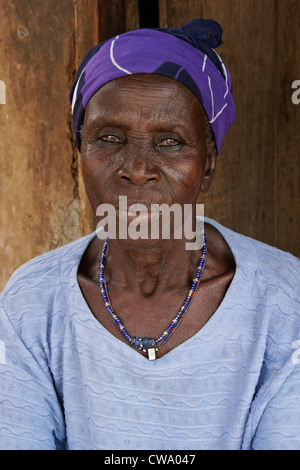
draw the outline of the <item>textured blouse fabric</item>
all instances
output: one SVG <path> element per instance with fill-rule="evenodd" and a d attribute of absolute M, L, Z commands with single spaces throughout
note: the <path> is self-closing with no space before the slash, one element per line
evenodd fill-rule
<path fill-rule="evenodd" d="M 202 449 L 235 450 L 300 449 L 300 320 L 300 261 L 291 255 L 231 231 L 208 219 L 225 238 L 235 257 L 236 273 L 222 303 L 212 317 L 198 333 L 159 359 L 150 361 L 126 344 L 115 338 L 95 319 L 82 295 L 77 279 L 78 266 L 83 253 L 95 233 L 27 262 L 14 273 L 0 297 L 0 449 L 94 449 L 193 450 Z"/>

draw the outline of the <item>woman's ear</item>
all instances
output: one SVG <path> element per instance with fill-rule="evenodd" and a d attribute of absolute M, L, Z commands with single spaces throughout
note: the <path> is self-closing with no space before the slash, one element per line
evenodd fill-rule
<path fill-rule="evenodd" d="M 216 167 L 217 155 L 217 150 L 214 139 L 213 139 L 208 143 L 206 145 L 207 149 L 207 153 L 205 169 L 201 185 L 201 187 L 200 191 L 204 193 L 208 191 L 212 183 L 214 176 Z"/>

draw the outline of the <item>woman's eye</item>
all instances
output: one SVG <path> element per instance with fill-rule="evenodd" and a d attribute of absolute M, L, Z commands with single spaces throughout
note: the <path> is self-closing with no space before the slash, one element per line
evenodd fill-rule
<path fill-rule="evenodd" d="M 175 147 L 180 145 L 180 142 L 178 140 L 171 138 L 167 138 L 160 142 L 159 146 L 164 147 Z"/>
<path fill-rule="evenodd" d="M 121 142 L 120 138 L 114 135 L 104 135 L 99 138 L 99 140 L 109 143 L 121 143 Z"/>

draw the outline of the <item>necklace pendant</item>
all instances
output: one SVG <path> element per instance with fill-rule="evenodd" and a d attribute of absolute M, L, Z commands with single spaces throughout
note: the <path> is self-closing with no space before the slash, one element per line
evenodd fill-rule
<path fill-rule="evenodd" d="M 147 349 L 148 355 L 148 359 L 151 360 L 155 360 L 156 358 L 156 349 L 154 348 L 149 348 Z"/>
<path fill-rule="evenodd" d="M 144 348 L 145 348 L 148 354 L 148 359 L 151 360 L 155 360 L 156 358 L 156 344 L 154 339 L 146 337 L 142 339 L 142 342 Z"/>
<path fill-rule="evenodd" d="M 138 349 L 148 353 L 148 359 L 151 360 L 155 360 L 156 358 L 156 344 L 154 339 L 152 338 L 144 337 L 146 338 L 136 337 L 132 337 L 130 341 L 132 345 Z"/>

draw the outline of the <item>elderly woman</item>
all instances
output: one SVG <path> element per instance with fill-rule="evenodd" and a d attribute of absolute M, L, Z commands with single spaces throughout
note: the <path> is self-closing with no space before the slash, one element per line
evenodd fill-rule
<path fill-rule="evenodd" d="M 3 351 L 0 367 L 1 385 L 0 446 L 4 449 L 275 449 L 300 449 L 299 348 L 299 300 L 300 262 L 295 257 L 233 232 L 214 221 L 206 219 L 200 245 L 187 250 L 187 236 L 176 237 L 175 217 L 170 218 L 170 237 L 150 237 L 119 236 L 119 229 L 125 219 L 127 228 L 134 219 L 132 211 L 120 206 L 120 196 L 125 197 L 129 205 L 141 204 L 149 210 L 143 219 L 149 227 L 155 218 L 149 211 L 152 205 L 190 207 L 193 215 L 193 231 L 197 234 L 196 203 L 211 185 L 222 140 L 234 118 L 230 75 L 214 48 L 221 43 L 221 27 L 213 21 L 194 20 L 180 29 L 144 29 L 126 33 L 93 48 L 84 59 L 71 92 L 73 119 L 77 145 L 81 153 L 83 176 L 88 196 L 95 214 L 102 206 L 115 208 L 117 229 L 115 238 L 102 226 L 95 233 L 34 259 L 16 271 L 1 295 L 0 339 Z"/>

